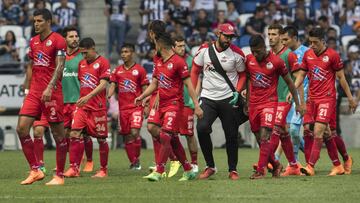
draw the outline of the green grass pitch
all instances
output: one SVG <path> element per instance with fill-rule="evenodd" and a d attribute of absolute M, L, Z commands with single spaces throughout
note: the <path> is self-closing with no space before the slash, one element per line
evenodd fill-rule
<path fill-rule="evenodd" d="M 331 164 L 325 149 L 323 147 L 321 157 L 316 167 L 317 176 L 313 177 L 291 177 L 272 179 L 269 174 L 266 179 L 258 180 L 250 180 L 249 177 L 252 173 L 251 165 L 258 159 L 258 149 L 239 149 L 239 156 L 238 171 L 241 179 L 237 181 L 230 181 L 227 177 L 226 151 L 222 149 L 214 150 L 215 159 L 219 172 L 210 180 L 198 180 L 186 182 L 177 182 L 182 174 L 182 170 L 174 177 L 170 179 L 165 179 L 159 182 L 149 182 L 141 177 L 148 174 L 147 167 L 152 164 L 153 150 L 143 150 L 141 158 L 143 169 L 139 171 L 132 171 L 128 170 L 129 163 L 123 150 L 111 151 L 109 159 L 109 177 L 101 180 L 91 178 L 92 173 L 82 173 L 81 178 L 71 179 L 66 179 L 64 186 L 52 187 L 44 186 L 45 182 L 50 180 L 52 174 L 51 170 L 55 165 L 55 151 L 45 151 L 45 159 L 48 172 L 45 180 L 24 187 L 19 184 L 27 175 L 28 167 L 21 151 L 8 151 L 0 153 L 0 202 L 128 202 L 179 202 L 183 203 L 194 202 L 301 202 L 359 202 L 360 196 L 360 171 L 359 167 L 360 157 L 360 149 L 349 150 L 355 161 L 353 168 L 353 174 L 334 177 L 327 177 Z M 95 168 L 99 166 L 98 151 L 94 151 Z M 199 159 L 201 169 L 205 166 L 200 152 Z M 286 157 L 281 157 L 284 165 Z"/>

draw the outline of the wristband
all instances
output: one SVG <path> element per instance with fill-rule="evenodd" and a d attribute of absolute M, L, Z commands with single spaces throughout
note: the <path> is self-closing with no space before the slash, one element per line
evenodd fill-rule
<path fill-rule="evenodd" d="M 25 89 L 24 92 L 25 95 L 28 95 L 29 93 L 29 89 Z"/>

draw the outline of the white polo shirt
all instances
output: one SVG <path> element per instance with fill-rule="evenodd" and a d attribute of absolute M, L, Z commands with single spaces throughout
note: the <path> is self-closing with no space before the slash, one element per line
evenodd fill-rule
<path fill-rule="evenodd" d="M 203 68 L 203 76 L 201 97 L 204 97 L 213 100 L 221 100 L 229 98 L 233 95 L 232 91 L 224 78 L 220 74 L 216 72 L 212 64 L 209 56 L 208 45 L 209 44 L 205 43 L 199 49 L 195 55 L 193 62 L 197 65 Z M 236 89 L 239 76 L 237 75 L 241 72 L 245 71 L 245 56 L 241 49 L 236 46 L 231 44 L 227 49 L 221 52 L 218 52 L 215 47 L 215 45 L 213 42 L 213 47 L 218 58 L 220 63 L 225 71 L 230 80 Z"/>

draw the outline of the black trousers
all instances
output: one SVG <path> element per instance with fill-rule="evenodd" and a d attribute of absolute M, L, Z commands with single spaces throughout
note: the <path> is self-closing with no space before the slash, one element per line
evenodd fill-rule
<path fill-rule="evenodd" d="M 222 127 L 224 131 L 226 143 L 226 147 L 228 162 L 229 171 L 236 171 L 237 164 L 238 160 L 238 129 L 240 125 L 248 120 L 248 118 L 243 112 L 243 106 L 234 107 L 228 103 L 232 98 L 221 100 L 216 101 L 205 98 L 201 98 L 201 107 L 204 112 L 204 115 L 202 119 L 198 119 L 196 128 L 197 128 L 198 137 L 200 146 L 207 165 L 209 167 L 215 167 L 212 151 L 213 147 L 210 135 L 212 132 L 212 125 L 218 116 L 221 121 Z"/>

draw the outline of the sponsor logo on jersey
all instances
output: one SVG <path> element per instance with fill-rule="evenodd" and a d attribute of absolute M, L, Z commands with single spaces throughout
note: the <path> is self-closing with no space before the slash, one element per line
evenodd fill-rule
<path fill-rule="evenodd" d="M 327 63 L 329 61 L 329 57 L 328 56 L 324 56 L 322 60 L 323 60 L 323 62 Z"/>
<path fill-rule="evenodd" d="M 266 65 L 266 68 L 270 70 L 271 69 L 273 68 L 273 64 L 270 62 L 269 61 Z"/>
<path fill-rule="evenodd" d="M 106 116 L 103 116 L 99 117 L 95 117 L 94 119 L 96 124 L 97 123 L 101 121 L 107 121 L 107 120 Z"/>
<path fill-rule="evenodd" d="M 171 70 L 173 67 L 173 63 L 169 63 L 167 66 L 168 70 Z"/>
<path fill-rule="evenodd" d="M 256 80 L 259 80 L 257 81 L 262 80 L 263 76 L 262 74 L 256 74 Z"/>

